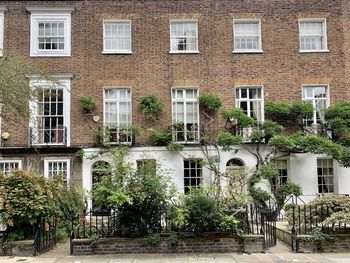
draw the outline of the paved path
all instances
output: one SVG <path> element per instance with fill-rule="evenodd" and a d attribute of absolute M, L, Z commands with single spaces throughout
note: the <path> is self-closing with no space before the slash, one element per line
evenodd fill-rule
<path fill-rule="evenodd" d="M 121 263 L 220 263 L 235 263 L 239 262 L 248 263 L 257 263 L 261 262 L 280 263 L 290 262 L 297 263 L 313 263 L 317 262 L 322 263 L 350 263 L 350 252 L 346 253 L 318 254 L 297 254 L 290 252 L 288 248 L 282 245 L 278 245 L 265 254 L 253 254 L 249 255 L 245 254 L 228 253 L 216 254 L 162 254 L 122 255 L 105 255 L 83 256 L 72 256 L 68 255 L 68 244 L 61 244 L 54 250 L 37 257 L 28 257 L 24 258 L 18 257 L 0 257 L 0 263 L 19 263 L 23 262 L 40 263 Z"/>

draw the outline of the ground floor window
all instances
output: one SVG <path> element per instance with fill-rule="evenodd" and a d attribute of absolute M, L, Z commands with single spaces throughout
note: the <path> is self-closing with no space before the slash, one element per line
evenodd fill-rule
<path fill-rule="evenodd" d="M 13 170 L 16 170 L 21 169 L 21 161 L 19 160 L 0 160 L 0 173 L 4 173 L 2 174 L 6 175 L 10 174 Z"/>
<path fill-rule="evenodd" d="M 199 188 L 202 183 L 202 167 L 201 160 L 199 159 L 186 159 L 188 160 L 184 160 L 184 190 L 185 194 L 189 193 L 192 187 L 193 188 Z"/>
<path fill-rule="evenodd" d="M 286 160 L 275 160 L 273 163 L 274 168 L 278 171 L 279 175 L 279 177 L 277 178 L 272 178 L 272 180 L 273 186 L 282 185 L 286 184 L 288 180 L 288 161 Z"/>
<path fill-rule="evenodd" d="M 318 191 L 320 194 L 327 193 L 334 193 L 334 176 L 333 159 L 317 159 L 317 165 L 318 185 Z"/>
<path fill-rule="evenodd" d="M 64 184 L 66 187 L 68 185 L 70 178 L 70 160 L 68 159 L 56 159 L 52 160 L 45 160 L 44 163 L 44 173 L 45 177 L 51 179 L 57 176 L 62 176 Z"/>

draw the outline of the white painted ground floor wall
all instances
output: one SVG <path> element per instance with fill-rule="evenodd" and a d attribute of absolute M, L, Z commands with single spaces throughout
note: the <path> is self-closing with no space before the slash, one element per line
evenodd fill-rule
<path fill-rule="evenodd" d="M 178 192 L 183 194 L 184 190 L 184 159 L 189 158 L 194 158 L 203 159 L 204 156 L 199 146 L 186 146 L 181 154 L 167 151 L 165 147 L 132 147 L 124 160 L 129 163 L 136 169 L 136 161 L 143 159 L 156 159 L 158 168 L 168 170 L 169 175 L 177 186 Z M 326 158 L 328 156 L 308 154 L 294 154 L 288 157 L 288 176 L 290 180 L 301 185 L 303 190 L 303 199 L 306 201 L 314 198 L 318 193 L 317 158 Z M 109 154 L 105 154 L 96 158 L 92 159 L 88 157 L 100 150 L 96 148 L 85 149 L 85 156 L 83 159 L 83 186 L 86 191 L 91 191 L 92 187 L 92 167 L 98 161 L 104 161 L 111 162 L 112 158 Z M 229 160 L 235 158 L 240 159 L 248 169 L 254 169 L 256 164 L 256 159 L 251 153 L 239 147 L 228 152 L 220 151 L 220 169 L 223 173 L 226 169 L 226 165 Z M 350 168 L 341 167 L 336 161 L 333 161 L 334 175 L 334 183 L 335 193 L 340 194 L 350 194 Z M 209 185 L 213 182 L 213 174 L 204 166 L 202 172 L 203 179 L 201 183 Z M 218 154 L 213 148 L 211 152 L 213 156 Z M 90 208 L 92 204 L 91 198 L 88 203 Z"/>

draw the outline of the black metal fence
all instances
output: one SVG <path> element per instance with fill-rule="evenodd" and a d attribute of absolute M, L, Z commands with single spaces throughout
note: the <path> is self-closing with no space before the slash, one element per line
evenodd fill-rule
<path fill-rule="evenodd" d="M 56 232 L 57 221 L 56 217 L 48 220 L 40 220 L 40 221 L 35 230 L 34 244 L 35 248 L 35 255 L 38 255 L 50 250 L 56 245 L 57 241 Z"/>
<path fill-rule="evenodd" d="M 276 236 L 276 223 L 279 214 L 277 209 L 277 205 L 269 200 L 265 206 L 261 206 L 261 204 L 252 204 L 247 207 L 248 211 L 247 212 L 247 221 L 249 225 L 248 230 L 248 234 L 259 234 L 264 236 L 264 248 L 267 249 L 276 245 L 277 241 Z"/>
<path fill-rule="evenodd" d="M 262 235 L 264 236 L 264 247 L 268 248 L 276 245 L 276 223 L 277 217 L 275 204 L 269 202 L 266 206 L 262 207 L 253 204 L 242 207 L 240 211 L 233 215 L 240 221 L 240 227 L 243 233 Z M 91 238 L 92 236 L 105 237 L 117 237 L 121 235 L 120 225 L 118 221 L 118 211 L 114 210 L 109 210 L 104 213 L 96 213 L 96 211 L 91 210 L 81 216 L 78 222 L 71 223 L 76 226 L 69 239 L 76 239 Z M 159 232 L 168 233 L 172 227 L 172 222 L 168 218 L 166 213 L 159 215 Z M 71 247 L 71 254 L 72 252 L 72 245 Z"/>
<path fill-rule="evenodd" d="M 305 204 L 301 205 L 298 205 L 292 209 L 287 212 L 289 221 L 292 221 L 291 238 L 292 250 L 298 252 L 298 242 L 297 235 L 311 235 L 313 230 L 318 229 L 323 233 L 328 234 L 350 234 L 350 225 L 345 222 L 341 224 L 341 221 L 335 220 L 339 222 L 334 224 L 334 220 L 331 220 L 331 216 L 338 212 L 341 212 L 342 209 L 335 207 L 324 205 L 316 205 Z"/>

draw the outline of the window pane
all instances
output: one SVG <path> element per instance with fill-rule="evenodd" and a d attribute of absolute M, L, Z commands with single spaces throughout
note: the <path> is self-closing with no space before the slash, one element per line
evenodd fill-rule
<path fill-rule="evenodd" d="M 300 49 L 303 50 L 321 50 L 326 48 L 324 41 L 325 38 L 324 33 L 324 22 L 322 21 L 303 21 L 301 22 L 300 23 Z"/>
<path fill-rule="evenodd" d="M 104 34 L 104 38 L 105 48 L 107 50 L 129 52 L 131 51 L 131 23 L 127 21 L 125 22 L 105 22 Z"/>
<path fill-rule="evenodd" d="M 235 44 L 234 49 L 237 50 L 255 50 L 260 49 L 259 46 L 259 40 L 260 36 L 259 29 L 259 22 L 253 21 L 247 21 L 245 22 L 235 22 L 234 25 L 234 42 Z"/>
<path fill-rule="evenodd" d="M 171 22 L 171 28 L 170 32 L 171 36 L 171 49 L 172 51 L 176 51 L 197 50 L 197 23 L 195 22 Z"/>

